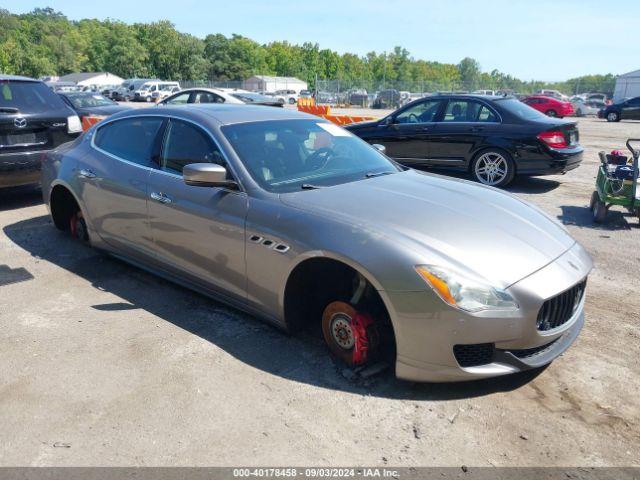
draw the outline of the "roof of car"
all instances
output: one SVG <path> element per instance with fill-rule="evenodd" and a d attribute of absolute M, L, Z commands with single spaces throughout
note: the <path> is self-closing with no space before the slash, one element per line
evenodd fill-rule
<path fill-rule="evenodd" d="M 0 81 L 12 81 L 10 80 L 19 81 L 26 81 L 39 82 L 40 80 L 28 77 L 4 74 L 0 74 Z"/>
<path fill-rule="evenodd" d="M 540 98 L 549 99 L 557 101 L 562 101 L 554 97 L 548 95 L 538 94 L 533 94 L 535 95 L 530 95 L 525 98 Z"/>
<path fill-rule="evenodd" d="M 217 123 L 224 125 L 253 122 L 275 120 L 308 119 L 314 119 L 318 121 L 324 121 L 322 118 L 291 109 L 277 108 L 269 106 L 240 104 L 190 104 L 176 106 L 152 107 L 141 109 L 131 109 L 121 116 L 131 116 L 149 114 L 160 114 L 182 116 L 193 119 L 204 118 L 210 119 Z"/>
<path fill-rule="evenodd" d="M 506 98 L 513 98 L 513 95 L 489 95 L 468 93 L 468 94 L 442 93 L 438 94 L 432 95 L 431 96 L 421 97 L 420 100 L 424 99 L 433 98 L 444 98 L 467 99 L 475 99 L 494 100 L 498 100 Z"/>

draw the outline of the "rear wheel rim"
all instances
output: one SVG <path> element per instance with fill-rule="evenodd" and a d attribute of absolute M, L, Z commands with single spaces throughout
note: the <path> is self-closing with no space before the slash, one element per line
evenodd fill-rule
<path fill-rule="evenodd" d="M 617 114 L 612 112 L 608 114 L 608 119 L 611 121 L 615 121 L 617 118 Z"/>
<path fill-rule="evenodd" d="M 475 174 L 477 179 L 483 184 L 491 186 L 499 184 L 506 178 L 509 172 L 509 167 L 506 158 L 500 154 L 495 152 L 488 152 L 479 157 L 479 158 L 475 164 Z"/>

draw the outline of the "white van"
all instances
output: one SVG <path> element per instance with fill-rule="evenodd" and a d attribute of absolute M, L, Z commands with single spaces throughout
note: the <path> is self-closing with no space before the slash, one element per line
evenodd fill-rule
<path fill-rule="evenodd" d="M 152 101 L 156 103 L 166 98 L 175 93 L 180 92 L 181 88 L 178 82 L 161 82 L 157 90 L 152 93 Z"/>
<path fill-rule="evenodd" d="M 140 87 L 143 84 L 147 82 L 153 81 L 153 79 L 148 79 L 130 78 L 132 79 L 127 79 L 116 89 L 111 92 L 111 99 L 118 101 L 129 101 L 133 100 L 134 96 L 134 91 Z"/>
<path fill-rule="evenodd" d="M 148 81 L 144 83 L 134 90 L 134 95 L 133 100 L 136 101 L 151 102 L 154 98 L 153 96 L 155 92 L 157 92 L 162 89 L 167 89 L 171 90 L 175 88 L 180 89 L 180 86 L 178 82 L 163 81 L 157 80 L 152 81 Z"/>

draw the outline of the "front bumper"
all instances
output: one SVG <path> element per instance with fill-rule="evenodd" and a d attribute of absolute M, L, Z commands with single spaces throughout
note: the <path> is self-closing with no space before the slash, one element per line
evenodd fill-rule
<path fill-rule="evenodd" d="M 0 188 L 13 187 L 36 184 L 40 183 L 41 158 L 47 152 L 42 150 L 33 152 L 25 152 L 2 154 L 0 156 Z"/>
<path fill-rule="evenodd" d="M 536 324 L 539 310 L 545 301 L 583 281 L 587 276 L 592 267 L 591 258 L 577 243 L 573 248 L 548 265 L 508 288 L 521 307 L 515 312 L 483 312 L 473 315 L 447 307 L 432 291 L 414 292 L 387 292 L 396 339 L 397 352 L 396 375 L 405 380 L 442 382 L 471 380 L 492 377 L 532 369 L 548 364 L 568 348 L 577 337 L 584 323 L 585 294 L 570 318 L 561 326 L 549 331 L 539 331 Z M 454 354 L 455 345 L 472 345 L 490 344 L 494 350 L 487 364 L 462 367 Z"/>

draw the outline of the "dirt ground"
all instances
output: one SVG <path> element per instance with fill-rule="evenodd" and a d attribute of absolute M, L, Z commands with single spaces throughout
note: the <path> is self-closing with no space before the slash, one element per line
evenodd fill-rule
<path fill-rule="evenodd" d="M 327 355 L 319 340 L 289 337 L 255 319 L 84 247 L 54 229 L 37 192 L 25 190 L 0 193 L 0 278 L 15 280 L 0 288 L 0 465 L 137 466 L 162 465 L 236 465 L 543 466 L 640 466 L 640 230 L 637 219 L 613 210 L 606 225 L 593 226 L 587 206 L 596 175 L 597 151 L 622 147 L 627 136 L 640 136 L 640 122 L 611 124 L 595 119 L 581 119 L 580 132 L 586 151 L 583 165 L 567 175 L 517 181 L 510 190 L 560 219 L 592 255 L 597 265 L 589 280 L 586 304 L 586 326 L 574 346 L 544 371 L 467 384 L 415 384 L 395 380 L 388 371 L 365 382 L 349 380 Z"/>

